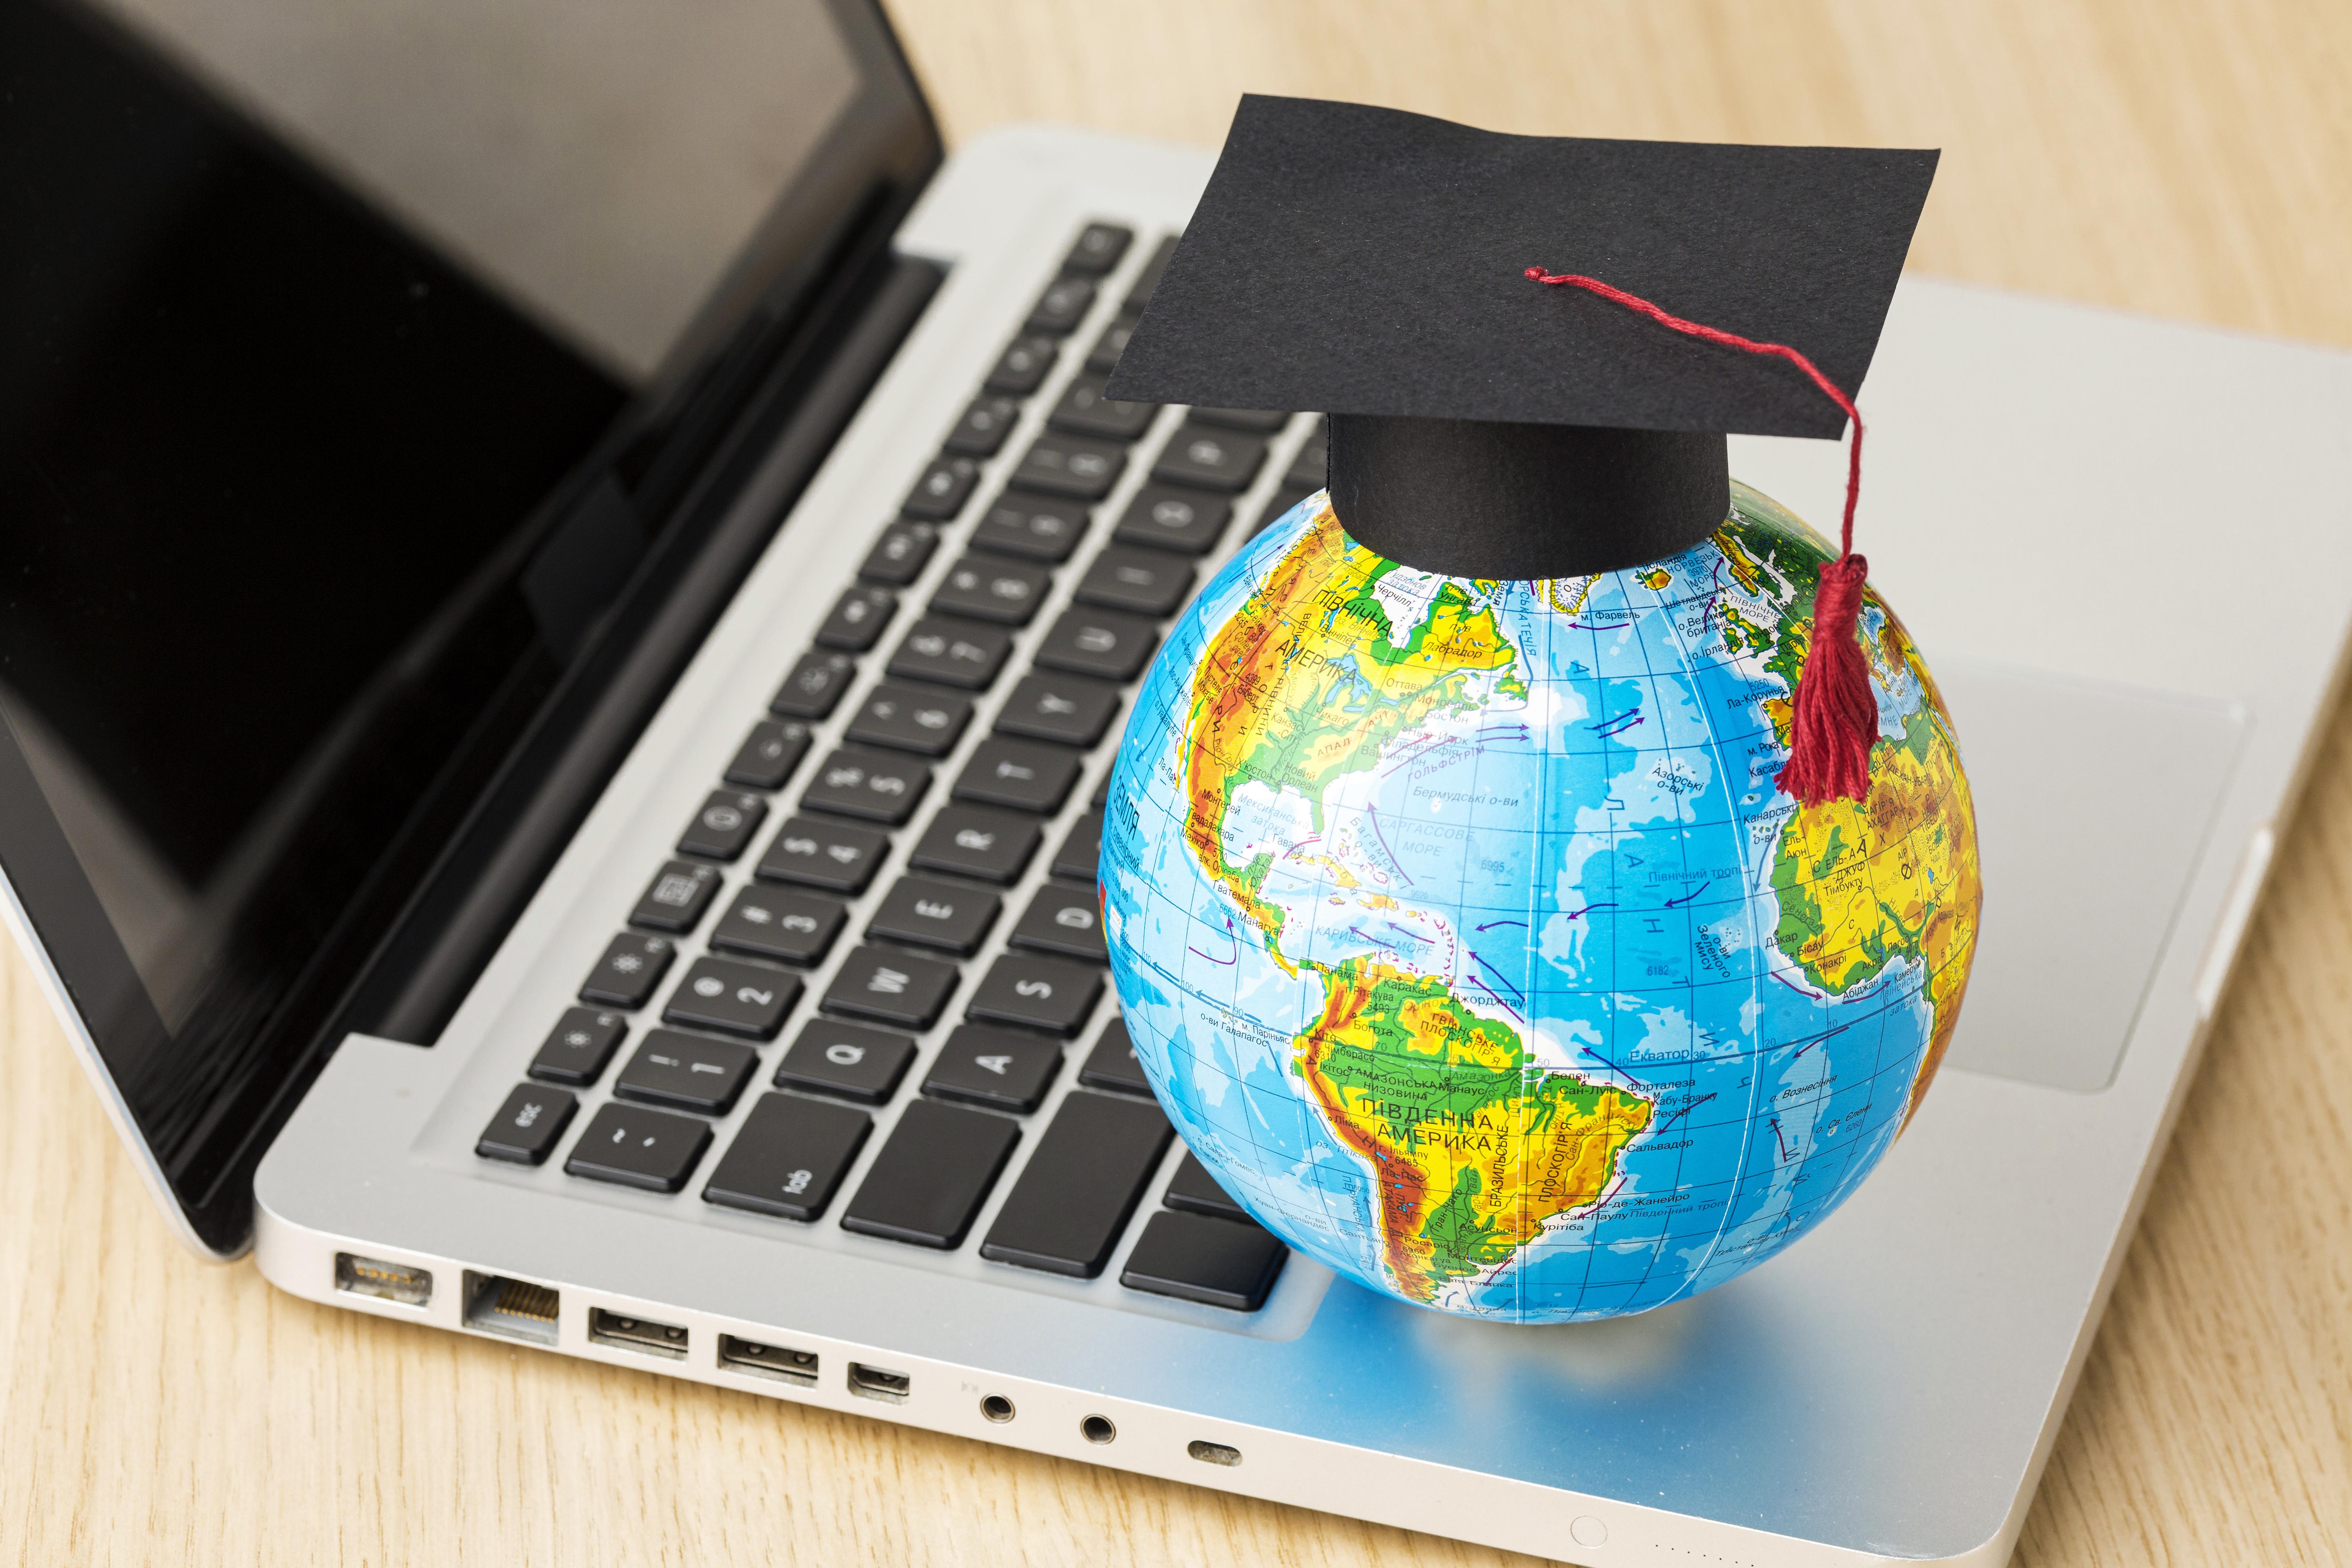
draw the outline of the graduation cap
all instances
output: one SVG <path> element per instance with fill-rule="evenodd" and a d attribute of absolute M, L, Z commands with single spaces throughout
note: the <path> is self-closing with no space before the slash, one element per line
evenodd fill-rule
<path fill-rule="evenodd" d="M 1493 579 L 1573 576 L 1643 564 L 1697 544 L 1728 515 L 1727 433 L 1836 438 L 1852 414 L 1938 158 L 1936 152 L 1733 145 L 1505 135 L 1370 105 L 1244 96 L 1201 204 L 1113 374 L 1106 395 L 1139 402 L 1326 411 L 1329 416 L 1330 499 L 1339 521 L 1357 542 L 1392 560 L 1452 575 Z M 1853 626 L 1864 565 L 1851 551 L 1852 493 L 1845 553 L 1822 574 L 1812 656 L 1798 693 L 1795 794 L 1861 794 L 1875 714 Z M 1814 679 L 1823 658 L 1843 668 Z"/>

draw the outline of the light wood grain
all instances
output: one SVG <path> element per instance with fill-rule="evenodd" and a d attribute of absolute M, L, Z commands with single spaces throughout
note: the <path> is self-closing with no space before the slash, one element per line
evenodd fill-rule
<path fill-rule="evenodd" d="M 272 1292 L 248 1266 L 208 1268 L 182 1254 L 157 1218 L 14 955 L 0 971 L 0 1562 L 49 1563 L 1134 1563 L 1497 1564 L 1498 1553 L 311 1307 Z M 2313 0 L 1895 0 L 1489 4 L 1344 0 L 900 0 L 892 7 L 951 136 L 1033 118 L 1213 143 L 1242 89 L 1360 98 L 1520 132 L 1943 146 L 1946 160 L 1913 257 L 1924 269 L 2126 308 L 2352 345 L 2352 7 Z M 2033 1567 L 2352 1562 L 2352 753 L 2351 712 L 2337 715 L 2025 1531 L 2018 1560 Z"/>

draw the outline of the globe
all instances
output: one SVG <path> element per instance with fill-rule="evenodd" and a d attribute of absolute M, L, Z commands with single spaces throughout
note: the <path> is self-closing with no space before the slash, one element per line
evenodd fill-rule
<path fill-rule="evenodd" d="M 1349 539 L 1322 493 L 1300 502 L 1225 565 L 1181 619 L 1147 675 L 1113 770 L 1099 877 L 1112 969 L 1136 1055 L 1181 1136 L 1226 1191 L 1282 1241 L 1364 1285 L 1430 1309 L 1522 1323 L 1588 1320 L 1645 1310 L 1717 1286 L 1782 1251 L 1826 1216 L 1874 1170 L 1920 1103 L 1957 1024 L 1981 901 L 1972 805 L 1952 726 L 1929 671 L 1893 612 L 1866 592 L 1858 623 L 1879 710 L 1866 797 L 1803 807 L 1777 786 L 1826 541 L 1768 498 L 1735 483 L 1726 522 L 1704 542 L 1654 565 L 1576 579 L 1503 582 L 1449 578 L 1387 561 Z"/>

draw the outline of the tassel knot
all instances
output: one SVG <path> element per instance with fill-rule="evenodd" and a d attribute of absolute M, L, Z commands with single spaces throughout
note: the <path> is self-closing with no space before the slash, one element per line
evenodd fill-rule
<path fill-rule="evenodd" d="M 1778 777 L 1779 787 L 1810 807 L 1840 798 L 1864 799 L 1868 789 L 1868 759 L 1879 728 L 1877 708 L 1864 652 L 1854 633 L 1868 564 L 1863 556 L 1847 552 L 1821 570 L 1815 595 L 1812 635 L 1801 675 L 1794 691 L 1790 754 Z"/>

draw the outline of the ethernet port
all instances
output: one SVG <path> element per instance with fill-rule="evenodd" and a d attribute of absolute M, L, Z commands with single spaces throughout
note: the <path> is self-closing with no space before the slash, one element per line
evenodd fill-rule
<path fill-rule="evenodd" d="M 467 1270 L 464 1274 L 465 1303 L 462 1321 L 467 1327 L 551 1347 L 557 1342 L 561 1294 L 553 1289 L 505 1277 Z"/>

